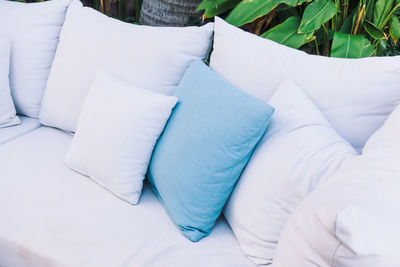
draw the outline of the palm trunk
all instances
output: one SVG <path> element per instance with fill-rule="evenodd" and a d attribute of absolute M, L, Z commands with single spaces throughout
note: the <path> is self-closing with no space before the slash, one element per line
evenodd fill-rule
<path fill-rule="evenodd" d="M 140 23 L 145 25 L 158 26 L 186 26 L 190 18 L 195 15 L 195 10 L 199 4 L 200 4 L 201 0 L 143 0 L 141 11 L 140 19 Z"/>

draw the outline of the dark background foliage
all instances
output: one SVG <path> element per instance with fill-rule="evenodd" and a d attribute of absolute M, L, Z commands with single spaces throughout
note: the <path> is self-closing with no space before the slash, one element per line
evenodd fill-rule
<path fill-rule="evenodd" d="M 81 0 L 85 6 L 89 6 L 111 17 L 127 22 L 133 23 L 137 23 L 140 15 L 140 9 L 142 0 Z M 11 0 L 14 1 L 31 3 L 34 2 L 41 2 L 45 0 Z"/>

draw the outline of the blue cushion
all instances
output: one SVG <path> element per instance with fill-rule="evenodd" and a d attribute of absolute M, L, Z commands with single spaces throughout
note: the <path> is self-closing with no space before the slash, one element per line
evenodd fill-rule
<path fill-rule="evenodd" d="M 256 145 L 265 132 L 274 109 L 266 103 L 237 89 L 222 78 L 199 60 L 193 62 L 185 74 L 175 93 L 179 100 L 154 151 L 149 168 L 148 177 L 151 185 L 173 221 L 187 238 L 195 242 L 208 235 L 220 215 L 221 211 L 241 173 L 248 161 Z"/>

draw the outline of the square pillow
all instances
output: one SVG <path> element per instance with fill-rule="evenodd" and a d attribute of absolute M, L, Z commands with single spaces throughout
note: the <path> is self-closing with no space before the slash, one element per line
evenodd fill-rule
<path fill-rule="evenodd" d="M 224 211 L 225 216 L 246 255 L 257 264 L 262 265 L 271 264 L 274 257 L 277 242 L 286 222 L 297 206 L 319 183 L 327 175 L 338 168 L 345 159 L 357 154 L 352 146 L 339 135 L 305 93 L 297 85 L 290 81 L 284 81 L 268 103 L 276 109 L 268 131 L 256 148 L 229 200 Z"/>
<path fill-rule="evenodd" d="M 9 84 L 9 66 L 10 46 L 9 41 L 7 38 L 0 36 L 0 128 L 20 124 L 20 119 L 16 116 L 16 112 L 13 101 L 11 96 Z"/>
<path fill-rule="evenodd" d="M 177 101 L 177 97 L 160 95 L 136 88 L 113 76 L 102 71 L 99 71 L 84 103 L 76 132 L 66 157 L 65 164 L 80 173 L 90 177 L 99 184 L 106 188 L 122 199 L 133 204 L 137 204 L 142 190 L 142 186 L 154 146 L 166 123 Z"/>
<path fill-rule="evenodd" d="M 70 0 L 53 0 L 40 3 L 21 3 L 13 1 L 0 1 L 0 35 L 4 35 L 9 38 L 11 46 L 10 71 L 10 86 L 16 109 L 18 113 L 29 117 L 38 118 L 40 108 L 43 95 L 56 50 L 61 29 Z"/>
<path fill-rule="evenodd" d="M 300 266 L 309 266 L 310 261 L 316 266 L 333 266 L 350 267 L 354 266 L 373 267 L 400 266 L 400 245 L 399 241 L 400 233 L 399 223 L 400 219 L 400 164 L 400 106 L 390 116 L 385 123 L 368 141 L 361 156 L 348 158 L 339 170 L 331 174 L 296 210 L 285 227 L 280 238 L 273 266 L 283 267 Z"/>
<path fill-rule="evenodd" d="M 352 59 L 332 58 L 310 55 L 298 50 L 287 47 L 246 32 L 227 23 L 221 19 L 216 18 L 213 50 L 210 61 L 210 66 L 219 74 L 234 85 L 246 92 L 262 99 L 268 101 L 283 80 L 290 78 L 303 89 L 337 131 L 359 151 L 361 151 L 365 143 L 373 133 L 379 129 L 389 115 L 400 102 L 400 56 L 394 57 L 377 57 L 358 59 Z"/>
<path fill-rule="evenodd" d="M 206 57 L 210 47 L 213 30 L 213 24 L 208 24 L 202 27 L 185 27 L 181 28 L 165 27 L 153 27 L 137 25 L 126 23 L 110 18 L 91 8 L 83 7 L 80 1 L 74 0 L 69 7 L 61 34 L 59 44 L 43 100 L 40 116 L 40 121 L 46 125 L 74 132 L 84 99 L 98 69 L 103 69 L 120 77 L 136 87 L 168 95 L 172 94 L 185 71 L 193 60 Z"/>
<path fill-rule="evenodd" d="M 157 144 L 149 168 L 148 178 L 153 188 L 173 221 L 187 238 L 195 242 L 209 234 L 244 167 L 248 161 L 256 145 L 266 130 L 273 112 L 273 108 L 264 102 L 245 93 L 234 87 L 221 78 L 201 61 L 197 60 L 189 68 L 185 74 L 175 94 L 179 100 L 164 131 Z"/>

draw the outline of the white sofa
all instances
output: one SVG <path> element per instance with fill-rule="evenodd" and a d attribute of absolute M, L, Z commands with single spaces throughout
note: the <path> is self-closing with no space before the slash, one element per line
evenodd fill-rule
<path fill-rule="evenodd" d="M 248 266 L 272 264 L 280 233 L 284 230 L 283 248 L 278 248 L 277 266 L 289 267 L 294 262 L 299 262 L 300 266 L 315 266 L 309 259 L 318 258 L 317 266 L 330 266 L 331 254 L 318 257 L 308 251 L 291 259 L 289 252 L 298 240 L 288 233 L 296 222 L 291 213 L 302 214 L 299 203 L 344 162 L 359 157 L 368 139 L 382 126 L 389 115 L 400 103 L 400 58 L 350 60 L 321 58 L 290 49 L 246 33 L 227 24 L 220 19 L 216 21 L 214 45 L 210 65 L 217 73 L 245 92 L 268 102 L 283 80 L 292 77 L 294 81 L 282 85 L 300 87 L 314 104 L 302 117 L 318 118 L 318 122 L 306 121 L 285 130 L 278 127 L 264 137 L 250 162 L 249 169 L 257 162 L 254 158 L 266 153 L 261 147 L 268 142 L 267 138 L 280 131 L 285 135 L 310 126 L 321 129 L 318 136 L 312 136 L 313 128 L 303 136 L 304 144 L 320 138 L 326 132 L 333 136 L 333 144 L 324 145 L 318 144 L 319 151 L 306 151 L 297 142 L 299 137 L 279 141 L 291 147 L 280 154 L 269 154 L 268 160 L 276 160 L 275 176 L 279 176 L 279 168 L 286 167 L 313 180 L 288 181 L 285 185 L 285 176 L 271 178 L 284 181 L 279 185 L 267 177 L 255 186 L 261 189 L 249 192 L 241 188 L 252 188 L 246 182 L 252 174 L 245 171 L 245 180 L 239 182 L 211 234 L 197 243 L 191 242 L 182 235 L 146 181 L 138 205 L 132 205 L 116 197 L 104 188 L 64 165 L 65 156 L 73 138 L 82 102 L 97 69 L 106 68 L 126 80 L 162 94 L 171 94 L 191 62 L 208 55 L 213 29 L 212 24 L 197 28 L 178 29 L 170 28 L 165 29 L 133 26 L 112 20 L 80 5 L 79 1 L 55 0 L 46 3 L 34 4 L 33 16 L 38 20 L 47 12 L 59 11 L 56 26 L 50 31 L 61 33 L 60 38 L 42 57 L 48 70 L 40 74 L 45 80 L 45 86 L 36 85 L 32 90 L 42 89 L 38 94 L 11 84 L 11 92 L 19 97 L 17 108 L 22 124 L 0 129 L 0 267 L 23 267 L 66 266 L 70 267 L 151 266 Z M 29 9 L 25 4 L 0 2 L 0 36 L 2 20 L 13 20 L 13 12 L 26 12 L 25 27 L 14 27 L 11 38 L 24 33 L 27 27 L 37 27 L 30 24 Z M 318 152 L 338 144 L 346 147 L 340 159 L 327 166 L 311 158 Z M 350 241 L 343 251 L 349 257 L 367 257 L 374 254 L 373 250 L 357 252 Z M 260 216 L 264 201 L 271 201 L 278 215 Z M 292 149 L 303 149 L 295 156 L 298 166 L 287 166 L 294 163 L 284 160 L 293 155 Z M 25 109 L 25 104 L 34 101 L 45 95 L 37 108 Z M 326 234 L 325 241 L 340 240 L 334 233 Z M 28 61 L 27 70 L 37 68 L 35 60 Z M 279 222 L 263 223 L 270 218 L 279 217 Z M 322 78 L 308 76 L 310 68 Z M 21 58 L 14 56 L 12 65 L 17 66 Z M 358 266 L 345 261 L 336 266 Z M 63 25 L 59 23 L 67 11 L 67 22 Z M 285 194 L 285 204 L 280 203 L 279 194 Z M 31 38 L 46 38 L 45 28 L 42 34 Z M 118 38 L 120 33 L 122 40 L 108 40 L 107 36 Z M 108 51 L 121 41 L 120 49 Z M 290 216 L 289 230 L 283 229 Z M 270 171 L 267 167 L 260 172 L 265 175 Z M 139 50 L 127 55 L 127 51 L 135 48 Z M 328 151 L 325 157 L 331 157 L 335 152 Z M 8 19 L 1 16 L 11 10 Z M 92 25 L 103 25 L 94 31 Z M 145 49 L 158 50 L 152 54 Z M 16 47 L 14 54 L 24 48 Z M 272 198 L 267 191 L 275 191 Z M 72 56 L 71 51 L 78 53 L 77 57 Z"/>
<path fill-rule="evenodd" d="M 20 136 L 28 133 L 40 127 L 41 125 L 38 119 L 32 118 L 25 116 L 20 116 L 21 123 L 15 126 L 3 128 L 0 131 L 0 145 L 1 145 L 8 142 Z"/>
<path fill-rule="evenodd" d="M 0 26 L 0 35 L 5 33 L 16 43 L 22 39 L 26 42 L 26 47 L 12 46 L 11 62 L 17 71 L 11 68 L 10 83 L 21 124 L 0 129 L 1 187 L 0 198 L 0 266 L 8 267 L 31 266 L 39 267 L 46 266 L 182 266 L 250 266 L 254 265 L 242 252 L 226 220 L 221 216 L 216 225 L 213 234 L 202 242 L 194 243 L 186 239 L 172 222 L 159 201 L 148 185 L 144 186 L 140 204 L 136 206 L 120 200 L 101 187 L 64 165 L 65 155 L 71 142 L 73 135 L 62 130 L 44 126 L 38 121 L 38 107 L 25 116 L 27 107 L 43 95 L 43 88 L 38 94 L 34 91 L 42 86 L 44 74 L 46 81 L 55 52 L 54 34 L 59 34 L 69 1 L 58 0 L 45 3 L 28 5 L 4 1 L 0 2 L 0 25 L 10 25 L 4 28 Z M 97 22 L 110 25 L 109 34 L 100 32 L 98 38 L 107 38 L 114 33 L 127 38 L 125 50 L 119 55 L 114 51 L 110 51 L 113 61 L 105 66 L 126 72 L 130 75 L 139 69 L 150 69 L 149 75 L 163 69 L 166 78 L 146 82 L 146 86 L 157 88 L 161 85 L 172 91 L 190 61 L 203 56 L 208 52 L 212 30 L 211 25 L 201 28 L 160 30 L 155 27 L 153 35 L 144 33 L 142 44 L 149 46 L 151 38 L 157 36 L 161 40 L 168 35 L 175 35 L 169 47 L 167 43 L 155 43 L 152 48 L 172 54 L 163 58 L 151 51 L 153 59 L 165 63 L 146 66 L 142 64 L 135 67 L 134 60 L 148 52 L 139 50 L 123 62 L 120 57 L 132 46 L 138 46 L 137 35 L 130 36 L 132 31 L 131 25 L 113 21 L 108 22 L 106 17 L 89 9 L 83 9 L 76 0 L 75 5 L 84 18 L 92 15 Z M 171 63 L 177 65 L 168 71 L 164 67 Z M 48 121 L 46 115 L 55 113 L 42 114 L 41 122 Z M 88 52 L 97 49 L 89 42 Z M 38 58 L 26 58 L 26 51 Z M 36 36 L 26 35 L 28 31 L 35 32 Z M 21 88 L 21 77 L 26 79 Z M 171 61 L 173 56 L 181 59 Z M 103 39 L 103 48 L 108 48 Z M 67 110 L 65 116 L 73 113 Z M 26 72 L 18 72 L 18 67 Z M 95 57 L 102 58 L 96 53 Z"/>

